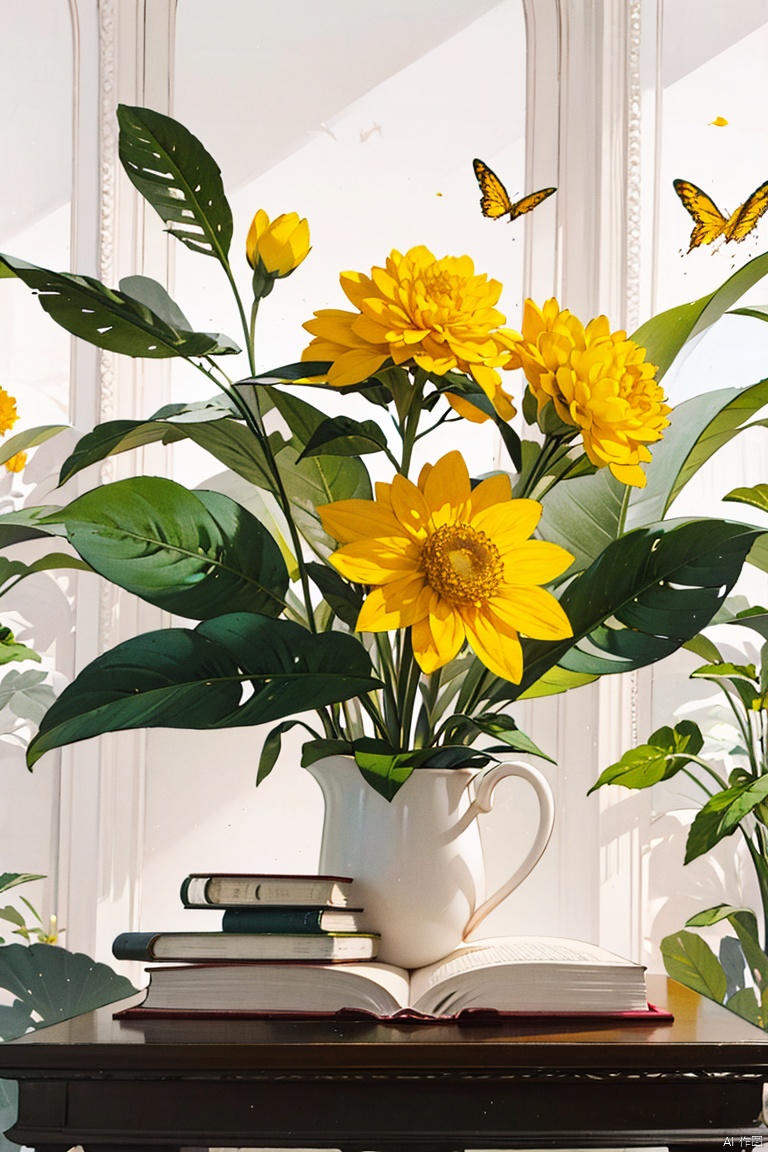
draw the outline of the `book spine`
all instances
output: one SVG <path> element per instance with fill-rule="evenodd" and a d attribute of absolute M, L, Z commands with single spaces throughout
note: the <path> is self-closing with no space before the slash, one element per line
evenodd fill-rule
<path fill-rule="evenodd" d="M 262 907 L 258 908 L 228 909 L 224 912 L 222 922 L 222 931 L 232 933 L 309 934 L 325 934 L 322 925 L 323 909 Z"/>
<path fill-rule="evenodd" d="M 115 939 L 112 946 L 113 955 L 118 959 L 127 960 L 150 961 L 154 959 L 154 943 L 157 938 L 157 933 L 126 932 L 118 935 Z"/>
<path fill-rule="evenodd" d="M 196 876 L 187 876 L 182 882 L 180 892 L 180 899 L 185 908 L 214 907 L 207 899 L 207 892 L 208 878 Z"/>

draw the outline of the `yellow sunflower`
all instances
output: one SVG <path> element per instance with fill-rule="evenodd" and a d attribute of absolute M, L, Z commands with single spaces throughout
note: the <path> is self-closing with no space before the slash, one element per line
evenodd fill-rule
<path fill-rule="evenodd" d="M 599 316 L 586 325 L 552 298 L 540 308 L 527 299 L 524 312 L 522 334 L 514 337 L 514 347 L 538 406 L 539 417 L 550 402 L 562 422 L 579 430 L 588 459 L 598 467 L 607 467 L 624 484 L 642 487 L 647 483 L 641 464 L 652 460 L 647 444 L 660 440 L 669 422 L 666 418 L 669 411 L 662 388 L 655 380 L 656 367 L 645 360 L 645 351 L 621 331 L 611 332 L 607 317 Z"/>
<path fill-rule="evenodd" d="M 383 267 L 373 267 L 370 277 L 353 271 L 341 274 L 341 286 L 357 312 L 332 309 L 318 311 L 303 327 L 314 336 L 302 359 L 332 361 L 327 382 L 340 387 L 359 383 L 374 374 L 390 359 L 395 365 L 415 365 L 441 377 L 454 369 L 471 376 L 486 394 L 503 420 L 509 420 L 516 413 L 510 397 L 503 389 L 498 369 L 518 366 L 506 334 L 498 329 L 506 319 L 495 307 L 501 292 L 501 283 L 476 274 L 469 256 L 436 258 L 425 246 L 416 246 L 403 254 L 393 250 Z M 459 396 L 449 395 L 450 404 L 463 416 L 477 422 L 488 418 Z"/>
<path fill-rule="evenodd" d="M 324 529 L 342 544 L 330 560 L 344 577 L 370 587 L 356 624 L 359 631 L 377 632 L 410 627 L 414 656 L 420 668 L 428 675 L 449 662 L 467 641 L 480 660 L 496 675 L 519 684 L 523 669 L 519 632 L 533 638 L 551 640 L 572 636 L 571 626 L 557 599 L 540 586 L 564 572 L 574 558 L 557 544 L 529 539 L 541 516 L 541 504 L 529 499 L 512 499 L 509 477 L 495 474 L 472 489 L 466 465 L 460 453 L 454 450 L 423 469 L 417 485 L 398 474 L 391 484 L 376 484 L 376 500 L 342 500 L 319 508 Z"/>

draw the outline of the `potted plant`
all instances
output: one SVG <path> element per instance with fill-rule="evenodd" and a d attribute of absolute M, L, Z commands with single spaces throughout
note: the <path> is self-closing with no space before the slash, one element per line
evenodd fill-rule
<path fill-rule="evenodd" d="M 570 690 L 662 659 L 696 634 L 720 607 L 762 529 L 749 523 L 707 517 L 672 520 L 668 509 L 690 476 L 766 402 L 766 384 L 723 390 L 669 410 L 660 380 L 687 342 L 710 325 L 768 270 L 768 255 L 752 260 L 710 296 L 651 319 L 630 339 L 601 316 L 584 323 L 555 300 L 525 306 L 521 333 L 507 329 L 497 305 L 502 285 L 477 272 L 468 256 L 436 257 L 424 247 L 392 252 L 380 267 L 340 277 L 352 310 L 320 310 L 304 325 L 313 338 L 296 362 L 264 372 L 256 362 L 255 332 L 262 300 L 309 255 L 309 225 L 292 212 L 272 220 L 257 210 L 243 248 L 252 272 L 250 300 L 241 296 L 231 262 L 232 218 L 218 166 L 201 143 L 175 120 L 147 109 L 120 106 L 120 156 L 127 175 L 177 240 L 225 275 L 234 295 L 248 370 L 238 377 L 225 367 L 240 349 L 230 336 L 196 331 L 159 282 L 132 275 L 114 289 L 86 276 L 44 269 L 7 254 L 0 256 L 0 275 L 22 279 L 57 323 L 100 348 L 132 356 L 183 358 L 217 390 L 210 402 L 167 406 L 146 418 L 106 422 L 84 436 L 61 469 L 62 483 L 91 464 L 154 441 L 192 440 L 250 485 L 259 516 L 219 492 L 191 491 L 165 477 L 139 476 L 95 488 L 59 508 L 19 510 L 0 522 L 0 543 L 28 535 L 63 535 L 84 563 L 113 583 L 196 625 L 158 630 L 121 643 L 84 668 L 45 715 L 27 753 L 30 767 L 50 749 L 111 731 L 147 726 L 205 728 L 272 724 L 259 755 L 259 782 L 276 764 L 284 733 L 297 724 L 305 728 L 304 765 L 343 754 L 350 764 L 342 794 L 358 796 L 361 782 L 391 814 L 401 791 L 428 773 L 463 771 L 469 779 L 509 752 L 542 755 L 507 712 L 515 700 Z M 455 432 L 458 446 L 477 423 L 491 420 L 508 453 L 504 469 L 472 478 L 458 448 L 430 451 L 431 437 Z M 330 416 L 322 408 L 326 390 L 368 401 L 371 419 Z M 523 377 L 521 411 L 533 437 L 522 441 L 512 424 L 516 399 L 503 381 Z M 365 461 L 378 453 L 391 477 L 373 486 Z M 27 447 L 17 436 L 7 451 Z"/>

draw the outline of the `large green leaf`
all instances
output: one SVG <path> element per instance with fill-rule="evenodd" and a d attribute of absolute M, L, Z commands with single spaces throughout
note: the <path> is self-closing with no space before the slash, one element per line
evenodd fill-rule
<path fill-rule="evenodd" d="M 665 726 L 654 732 L 647 742 L 625 752 L 619 761 L 605 769 L 589 790 L 590 793 L 607 784 L 621 785 L 628 788 L 643 789 L 652 786 L 662 780 L 671 778 L 690 762 L 690 755 L 698 755 L 703 745 L 703 738 L 698 725 L 688 720 L 682 720 L 673 728 Z"/>
<path fill-rule="evenodd" d="M 205 622 L 196 629 L 164 629 L 131 639 L 96 659 L 65 689 L 46 714 L 27 752 L 30 768 L 48 750 L 110 731 L 148 727 L 207 729 L 262 724 L 362 694 L 381 686 L 372 676 L 370 662 L 364 648 L 354 637 L 339 633 L 311 634 L 299 625 L 254 614 L 236 613 Z"/>
<path fill-rule="evenodd" d="M 0 465 L 9 460 L 15 455 L 30 448 L 35 447 L 67 429 L 68 425 L 48 425 L 31 428 L 17 434 L 3 442 L 0 448 Z"/>
<path fill-rule="evenodd" d="M 193 251 L 215 257 L 226 265 L 233 229 L 232 214 L 225 195 L 219 167 L 198 139 L 176 120 L 152 110 L 120 104 L 116 114 L 120 125 L 119 156 L 129 179 L 159 214 L 169 232 Z"/>
<path fill-rule="evenodd" d="M 0 548 L 5 548 L 29 540 L 50 537 L 63 537 L 65 532 L 62 526 L 44 522 L 59 510 L 57 505 L 46 505 L 25 508 L 0 516 Z"/>
<path fill-rule="evenodd" d="M 661 441 L 653 446 L 653 460 L 647 469 L 647 487 L 632 492 L 626 519 L 628 529 L 663 519 L 673 501 L 690 479 L 716 452 L 747 426 L 749 420 L 768 403 L 768 379 L 742 389 L 722 389 L 697 396 L 681 403 L 672 413 L 670 426 Z"/>
<path fill-rule="evenodd" d="M 670 977 L 706 997 L 722 1003 L 726 995 L 727 981 L 723 968 L 707 943 L 697 934 L 682 930 L 661 939 L 660 948 L 666 969 Z"/>
<path fill-rule="evenodd" d="M 106 965 L 95 961 L 86 955 L 48 944 L 11 944 L 0 947 L 0 987 L 11 993 L 15 999 L 15 1005 L 28 1013 L 29 1026 L 39 1028 L 64 1020 L 132 995 L 138 991 L 128 980 Z"/>
<path fill-rule="evenodd" d="M 226 496 L 214 492 L 191 491 L 170 480 L 156 477 L 135 477 L 91 490 L 55 514 L 57 521 L 65 523 L 68 540 L 93 569 L 117 585 L 170 612 L 195 619 L 204 619 L 234 611 L 247 611 L 276 616 L 283 610 L 288 574 L 276 543 L 255 517 Z"/>
<path fill-rule="evenodd" d="M 106 422 L 97 426 L 78 441 L 74 451 L 62 465 L 59 479 L 60 485 L 84 468 L 112 456 L 158 441 L 166 445 L 184 439 L 190 439 L 227 467 L 258 487 L 273 491 L 274 483 L 264 451 L 255 434 L 242 423 L 228 417 L 221 410 L 211 409 L 209 419 L 184 421 L 150 420 L 122 420 Z"/>
<path fill-rule="evenodd" d="M 708 851 L 722 839 L 736 831 L 741 821 L 768 798 L 768 775 L 751 779 L 717 793 L 708 799 L 691 824 L 686 844 L 685 864 Z"/>
<path fill-rule="evenodd" d="M 0 264 L 9 269 L 37 294 L 41 306 L 55 321 L 75 336 L 106 350 L 131 356 L 149 358 L 190 357 L 235 353 L 240 350 L 229 338 L 214 334 L 200 333 L 168 323 L 144 304 L 125 293 L 110 289 L 94 278 L 70 273 L 57 273 L 0 253 Z"/>
<path fill-rule="evenodd" d="M 708 519 L 671 521 L 633 531 L 613 542 L 588 569 L 565 589 L 560 601 L 571 623 L 574 638 L 555 642 L 526 640 L 523 645 L 524 671 L 521 685 L 499 684 L 490 687 L 488 697 L 493 700 L 515 699 L 556 665 L 571 672 L 592 676 L 629 671 L 650 664 L 670 654 L 709 622 L 736 581 L 751 544 L 763 530 L 747 525 Z"/>
<path fill-rule="evenodd" d="M 631 338 L 646 349 L 646 359 L 659 367 L 658 378 L 663 376 L 677 356 L 686 342 L 706 329 L 730 309 L 735 302 L 768 272 L 768 254 L 762 254 L 746 264 L 725 281 L 716 291 L 691 303 L 668 310 L 655 316 L 642 325 Z"/>
<path fill-rule="evenodd" d="M 607 468 L 588 476 L 579 477 L 558 484 L 547 494 L 543 502 L 543 511 L 538 533 L 546 540 L 561 545 L 574 556 L 574 563 L 561 578 L 566 580 L 587 568 L 622 532 L 623 520 L 629 499 L 629 488 L 614 478 Z"/>
<path fill-rule="evenodd" d="M 278 453 L 277 462 L 291 506 L 292 515 L 301 533 L 318 555 L 325 558 L 339 546 L 323 530 L 317 510 L 320 505 L 343 499 L 371 499 L 372 495 L 369 475 L 362 461 L 355 457 L 316 456 L 300 458 L 300 449 L 288 443 Z"/>

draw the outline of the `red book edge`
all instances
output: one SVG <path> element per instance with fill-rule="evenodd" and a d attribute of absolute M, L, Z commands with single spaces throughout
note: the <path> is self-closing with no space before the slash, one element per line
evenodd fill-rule
<path fill-rule="evenodd" d="M 582 1011 L 503 1011 L 495 1009 L 476 1008 L 466 1009 L 454 1015 L 433 1016 L 408 1008 L 388 1016 L 380 1016 L 373 1012 L 361 1009 L 347 1008 L 332 1012 L 313 1012 L 234 1009 L 181 1009 L 149 1008 L 139 1005 L 124 1009 L 113 1014 L 114 1019 L 140 1022 L 155 1019 L 275 1019 L 308 1020 L 328 1019 L 400 1024 L 491 1024 L 508 1021 L 528 1021 L 569 1020 L 588 1022 L 615 1021 L 656 1025 L 662 1023 L 671 1023 L 675 1017 L 668 1011 L 648 1003 L 646 1009 L 598 1012 Z"/>

